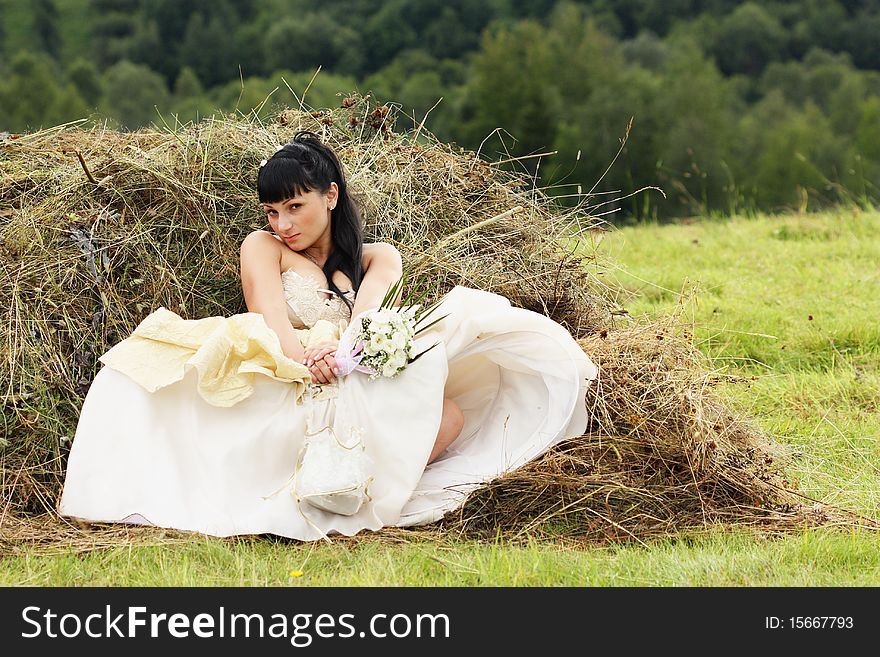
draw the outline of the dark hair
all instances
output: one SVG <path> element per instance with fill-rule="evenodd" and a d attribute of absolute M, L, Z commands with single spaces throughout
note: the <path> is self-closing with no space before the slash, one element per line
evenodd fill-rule
<path fill-rule="evenodd" d="M 358 290 L 363 278 L 363 230 L 360 211 L 348 192 L 347 185 L 342 167 L 335 153 L 312 131 L 300 131 L 260 167 L 256 184 L 260 203 L 275 203 L 314 190 L 324 193 L 329 189 L 331 182 L 336 182 L 339 190 L 336 206 L 331 211 L 331 235 L 332 249 L 323 269 L 329 288 L 336 294 L 352 309 L 352 305 L 333 281 L 333 272 L 342 271 L 351 280 L 353 290 Z"/>

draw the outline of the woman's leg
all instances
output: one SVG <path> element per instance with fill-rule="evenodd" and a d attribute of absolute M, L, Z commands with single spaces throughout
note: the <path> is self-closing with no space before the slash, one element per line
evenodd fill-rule
<path fill-rule="evenodd" d="M 433 462 L 459 435 L 462 429 L 464 420 L 462 412 L 458 405 L 450 399 L 444 399 L 442 416 L 440 428 L 431 454 L 427 463 Z"/>

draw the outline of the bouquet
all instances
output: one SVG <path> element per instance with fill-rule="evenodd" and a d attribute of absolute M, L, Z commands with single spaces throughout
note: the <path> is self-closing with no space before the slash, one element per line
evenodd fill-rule
<path fill-rule="evenodd" d="M 428 289 L 417 295 L 414 291 L 418 286 L 418 282 L 400 302 L 400 307 L 394 307 L 401 294 L 404 275 L 388 291 L 377 309 L 369 310 L 359 314 L 342 335 L 336 350 L 336 364 L 342 377 L 356 370 L 369 374 L 372 380 L 380 376 L 392 378 L 436 345 L 436 344 L 413 356 L 415 337 L 443 319 L 445 315 L 422 325 L 438 306 L 439 301 L 424 308 L 422 304 L 428 293 Z"/>

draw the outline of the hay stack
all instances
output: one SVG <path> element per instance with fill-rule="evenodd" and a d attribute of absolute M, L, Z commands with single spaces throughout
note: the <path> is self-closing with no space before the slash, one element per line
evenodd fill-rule
<path fill-rule="evenodd" d="M 747 417 L 737 416 L 711 391 L 716 379 L 703 355 L 693 346 L 691 332 L 675 314 L 654 322 L 635 322 L 627 327 L 598 333 L 578 340 L 580 345 L 600 367 L 600 376 L 586 394 L 591 418 L 586 435 L 564 441 L 540 459 L 502 477 L 470 497 L 464 507 L 443 519 L 442 525 L 450 531 L 468 536 L 525 538 L 534 533 L 564 535 L 581 541 L 636 540 L 698 532 L 722 525 L 748 526 L 769 533 L 805 526 L 831 523 L 858 524 L 860 519 L 845 511 L 806 502 L 784 473 L 789 454 L 786 447 L 771 442 Z"/>
<path fill-rule="evenodd" d="M 603 370 L 589 396 L 593 417 L 588 436 L 570 440 L 540 460 L 480 490 L 461 512 L 440 525 L 477 536 L 498 527 L 509 530 L 543 526 L 545 518 L 564 519 L 574 533 L 642 534 L 701 524 L 708 520 L 767 521 L 798 508 L 759 433 L 734 421 L 710 396 L 699 354 L 667 329 L 665 342 L 655 339 L 658 327 L 639 327 L 615 318 L 613 292 L 601 283 L 601 260 L 578 241 L 591 226 L 586 205 L 563 212 L 521 176 L 507 173 L 474 156 L 437 142 L 429 133 L 402 135 L 392 131 L 393 111 L 354 94 L 330 111 L 282 111 L 268 125 L 242 117 L 215 118 L 171 132 L 149 130 L 127 133 L 67 125 L 26 135 L 0 135 L 0 307 L 5 314 L 0 354 L 4 422 L 0 429 L 0 541 L 7 513 L 21 517 L 53 512 L 63 479 L 65 459 L 83 398 L 96 371 L 98 356 L 129 333 L 151 311 L 162 305 L 188 318 L 245 312 L 238 280 L 238 246 L 248 231 L 266 226 L 254 192 L 258 162 L 300 129 L 315 130 L 339 152 L 364 213 L 368 239 L 391 242 L 444 293 L 458 283 L 503 294 L 518 306 L 544 313 L 566 326 Z"/>

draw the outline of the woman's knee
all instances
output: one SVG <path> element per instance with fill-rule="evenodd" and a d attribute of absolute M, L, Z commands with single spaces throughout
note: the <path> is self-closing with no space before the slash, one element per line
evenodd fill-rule
<path fill-rule="evenodd" d="M 452 399 L 444 399 L 443 407 L 442 428 L 441 432 L 447 436 L 450 441 L 458 436 L 463 428 L 464 420 L 463 414 L 459 406 Z"/>
<path fill-rule="evenodd" d="M 449 399 L 444 399 L 440 426 L 431 455 L 428 460 L 429 465 L 460 435 L 464 422 L 464 416 L 459 406 L 453 401 Z"/>

